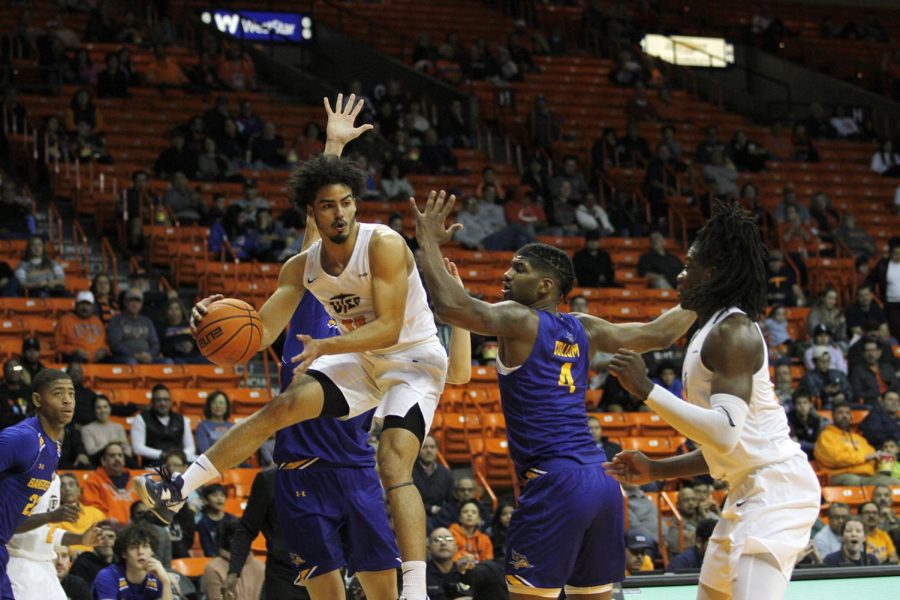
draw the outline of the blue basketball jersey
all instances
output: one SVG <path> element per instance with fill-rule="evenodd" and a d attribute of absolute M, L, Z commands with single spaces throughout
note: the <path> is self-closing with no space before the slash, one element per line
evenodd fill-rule
<path fill-rule="evenodd" d="M 522 471 L 554 459 L 568 459 L 585 465 L 601 463 L 606 460 L 605 454 L 593 441 L 588 428 L 584 394 L 588 377 L 590 355 L 588 339 L 580 322 L 570 314 L 537 311 L 539 318 L 538 332 L 531 354 L 521 366 L 508 369 L 498 363 L 498 377 L 511 457 L 518 469 Z"/>
<path fill-rule="evenodd" d="M 375 467 L 374 450 L 368 443 L 368 434 L 374 414 L 374 410 L 344 421 L 332 418 L 319 418 L 292 425 L 277 432 L 274 455 L 275 463 L 284 463 L 313 458 L 333 466 L 362 467 Z M 296 338 L 299 333 L 318 339 L 340 335 L 336 325 L 316 298 L 310 293 L 305 293 L 290 322 L 282 354 L 281 389 L 286 389 L 292 380 L 295 364 L 289 361 L 303 351 L 303 344 Z"/>
<path fill-rule="evenodd" d="M 60 453 L 59 445 L 46 434 L 37 417 L 30 417 L 17 424 L 0 431 L 0 543 L 6 544 L 19 526 L 30 514 L 50 485 L 54 473 L 58 465 Z"/>

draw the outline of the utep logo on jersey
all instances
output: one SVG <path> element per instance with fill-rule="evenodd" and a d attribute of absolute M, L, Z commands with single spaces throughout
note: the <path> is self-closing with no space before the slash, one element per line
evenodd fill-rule
<path fill-rule="evenodd" d="M 359 306 L 361 299 L 359 296 L 347 294 L 340 294 L 342 295 L 335 296 L 329 299 L 329 303 L 336 314 L 343 314 L 348 312 Z"/>

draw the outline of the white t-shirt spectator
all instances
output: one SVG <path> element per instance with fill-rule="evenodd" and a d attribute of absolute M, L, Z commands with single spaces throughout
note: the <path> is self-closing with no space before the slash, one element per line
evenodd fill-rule
<path fill-rule="evenodd" d="M 848 116 L 840 117 L 836 116 L 831 118 L 830 123 L 837 133 L 838 137 L 845 138 L 853 136 L 859 133 L 859 129 L 857 124 L 853 118 Z"/>
<path fill-rule="evenodd" d="M 576 220 L 580 228 L 586 231 L 600 230 L 607 234 L 611 234 L 615 231 L 609 220 L 608 215 L 602 207 L 596 204 L 590 208 L 582 204 L 577 206 L 575 214 Z"/>
<path fill-rule="evenodd" d="M 146 424 L 143 418 L 143 415 L 139 414 L 134 419 L 131 429 L 131 443 L 134 453 L 140 456 L 155 460 L 162 458 L 163 451 L 159 449 L 147 446 L 146 441 Z M 184 431 L 182 441 L 182 448 L 189 463 L 196 459 L 196 451 L 195 444 L 192 433 L 190 418 L 186 416 L 177 415 L 184 419 Z M 172 416 L 171 414 L 165 417 L 157 417 L 164 426 L 167 425 Z"/>
<path fill-rule="evenodd" d="M 900 154 L 896 153 L 887 154 L 879 151 L 874 153 L 870 162 L 870 169 L 878 174 L 882 174 L 892 167 L 900 165 Z"/>

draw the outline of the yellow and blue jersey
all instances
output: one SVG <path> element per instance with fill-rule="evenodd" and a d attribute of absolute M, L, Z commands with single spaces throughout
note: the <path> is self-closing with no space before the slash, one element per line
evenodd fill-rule
<path fill-rule="evenodd" d="M 93 584 L 93 597 L 97 600 L 155 600 L 162 597 L 162 584 L 155 576 L 148 574 L 141 583 L 132 583 L 127 580 L 124 565 L 120 563 L 114 563 L 102 569 L 97 575 Z"/>
<path fill-rule="evenodd" d="M 48 488 L 58 465 L 60 453 L 58 444 L 49 437 L 43 429 L 37 417 L 30 417 L 17 424 L 0 431 L 0 543 L 6 544 L 21 524 L 30 514 Z"/>
<path fill-rule="evenodd" d="M 498 364 L 498 377 L 511 457 L 519 471 L 525 473 L 531 468 L 538 468 L 549 461 L 563 459 L 586 465 L 603 463 L 607 458 L 593 441 L 588 428 L 584 394 L 587 384 L 590 358 L 589 341 L 579 320 L 569 314 L 538 311 L 539 320 L 538 333 L 528 359 L 519 367 L 507 368 Z"/>

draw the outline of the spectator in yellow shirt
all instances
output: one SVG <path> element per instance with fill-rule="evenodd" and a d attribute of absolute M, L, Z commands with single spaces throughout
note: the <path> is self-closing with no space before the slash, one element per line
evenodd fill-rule
<path fill-rule="evenodd" d="M 60 505 L 75 505 L 79 508 L 78 519 L 73 522 L 61 522 L 58 527 L 64 530 L 79 534 L 83 533 L 106 518 L 103 512 L 92 506 L 85 505 L 80 502 L 82 490 L 77 477 L 69 473 L 62 473 L 60 477 Z M 84 546 L 70 546 L 72 553 L 78 553 L 92 550 L 92 547 Z"/>
<path fill-rule="evenodd" d="M 873 502 L 866 502 L 859 507 L 859 513 L 865 529 L 866 537 L 867 551 L 874 555 L 878 560 L 880 564 L 896 564 L 898 560 L 897 552 L 889 534 L 878 527 L 880 520 L 880 512 L 878 506 Z"/>
<path fill-rule="evenodd" d="M 849 430 L 852 416 L 850 405 L 845 403 L 836 403 L 833 408 L 834 424 L 826 426 L 820 433 L 815 446 L 814 454 L 817 461 L 831 472 L 831 484 L 849 486 L 855 485 L 900 484 L 900 481 L 894 479 L 889 476 L 875 473 L 875 467 L 880 455 L 868 442 L 864 437 Z"/>

